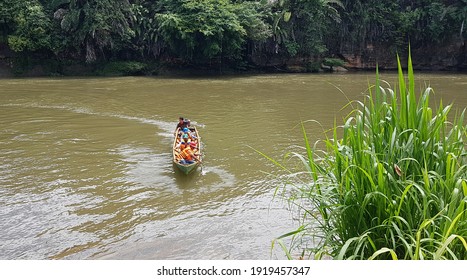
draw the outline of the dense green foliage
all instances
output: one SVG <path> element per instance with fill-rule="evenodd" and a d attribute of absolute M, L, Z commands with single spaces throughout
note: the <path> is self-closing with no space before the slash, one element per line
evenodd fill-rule
<path fill-rule="evenodd" d="M 5 0 L 0 5 L 0 17 L 2 20 L 0 22 L 3 32 L 4 38 L 6 36 L 11 49 L 18 52 L 26 51 L 34 51 L 43 48 L 45 49 L 53 47 L 51 43 L 51 37 L 49 33 L 52 28 L 51 24 L 51 20 L 46 14 L 43 7 L 38 1 L 34 0 L 21 1 Z"/>
<path fill-rule="evenodd" d="M 59 60 L 73 59 L 91 63 L 116 60 L 165 61 L 176 63 L 205 65 L 226 64 L 233 66 L 244 66 L 255 60 L 267 61 L 276 58 L 284 59 L 297 57 L 316 61 L 328 57 L 332 57 L 344 51 L 360 51 L 370 45 L 383 45 L 392 49 L 404 48 L 409 40 L 414 47 L 443 42 L 447 39 L 464 42 L 467 37 L 467 0 L 370 1 L 326 0 L 160 0 L 154 1 L 138 0 L 4 0 L 0 2 L 0 44 L 7 44 L 14 51 L 24 56 L 53 56 Z"/>
<path fill-rule="evenodd" d="M 450 115 L 451 105 L 445 106 L 441 103 L 435 111 L 430 106 L 431 87 L 420 93 L 416 92 L 411 61 L 409 55 L 408 74 L 408 85 L 405 79 L 399 62 L 399 82 L 398 91 L 390 88 L 384 88 L 377 73 L 375 86 L 369 88 L 369 94 L 364 102 L 357 102 L 357 106 L 344 121 L 342 126 L 334 126 L 331 137 L 325 138 L 323 150 L 319 150 L 320 145 L 311 146 L 303 128 L 306 150 L 304 154 L 294 152 L 294 157 L 299 157 L 305 172 L 290 172 L 286 178 L 291 201 L 302 209 L 303 217 L 300 229 L 279 238 L 278 242 L 285 248 L 283 237 L 294 236 L 296 242 L 286 250 L 290 258 L 292 249 L 299 248 L 303 255 L 319 258 L 330 256 L 335 259 L 467 259 L 467 168 L 466 129 L 464 123 L 464 111 Z"/>
<path fill-rule="evenodd" d="M 454 37 L 462 42 L 466 37 L 465 26 L 467 18 L 467 0 L 461 0 L 449 1 L 429 0 L 407 1 L 408 0 L 390 1 L 379 1 L 375 0 L 363 1 L 344 0 L 343 2 L 347 12 L 343 14 L 341 24 L 339 27 L 339 36 L 342 43 L 362 47 L 367 44 L 372 44 L 385 43 L 392 47 L 396 47 L 410 41 L 412 48 L 422 45 L 428 45 L 442 41 Z"/>

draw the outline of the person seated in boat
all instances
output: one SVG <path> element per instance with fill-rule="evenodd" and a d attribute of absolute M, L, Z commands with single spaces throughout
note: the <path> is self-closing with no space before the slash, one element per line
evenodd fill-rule
<path fill-rule="evenodd" d="M 180 149 L 181 151 L 187 147 L 189 147 L 191 142 L 191 141 L 187 134 L 184 134 L 182 140 L 180 142 Z"/>
<path fill-rule="evenodd" d="M 191 136 L 189 132 L 184 132 L 187 130 L 183 130 L 185 131 L 182 131 L 182 135 L 180 137 L 180 141 L 186 141 L 184 142 L 191 141 Z"/>
<path fill-rule="evenodd" d="M 200 160 L 195 154 L 190 147 L 191 146 L 188 146 L 180 152 L 180 158 L 181 158 L 179 162 L 182 164 L 191 164 L 196 162 L 194 161 L 200 161 Z"/>
<path fill-rule="evenodd" d="M 186 133 L 182 135 L 180 140 L 178 144 L 176 145 L 176 149 L 179 149 L 181 152 L 184 148 L 189 147 L 191 141 L 188 134 L 187 135 Z"/>
<path fill-rule="evenodd" d="M 197 145 L 197 143 L 193 141 L 189 143 L 189 145 L 192 150 L 195 154 L 198 152 Z"/>
<path fill-rule="evenodd" d="M 189 143 L 189 145 L 191 149 L 195 156 L 199 157 L 200 155 L 198 147 L 198 143 L 193 141 Z"/>
<path fill-rule="evenodd" d="M 190 141 L 196 141 L 197 139 L 197 138 L 193 132 L 192 132 L 187 128 L 183 128 L 181 132 L 180 139 L 181 142 L 186 135 L 188 137 Z"/>

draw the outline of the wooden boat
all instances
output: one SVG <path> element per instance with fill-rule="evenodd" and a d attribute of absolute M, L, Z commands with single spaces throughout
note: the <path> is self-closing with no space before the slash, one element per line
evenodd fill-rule
<path fill-rule="evenodd" d="M 180 155 L 181 151 L 178 147 L 180 143 L 181 139 L 179 132 L 181 131 L 179 127 L 175 132 L 175 138 L 173 144 L 173 162 L 176 167 L 185 174 L 188 174 L 192 172 L 197 169 L 197 168 L 202 162 L 195 160 L 195 162 L 190 164 L 184 164 L 180 162 L 181 157 Z M 196 144 L 193 150 L 195 155 L 201 160 L 201 140 L 197 130 L 195 126 L 191 126 L 187 128 L 189 128 L 191 135 L 195 137 L 195 138 L 192 142 Z"/>

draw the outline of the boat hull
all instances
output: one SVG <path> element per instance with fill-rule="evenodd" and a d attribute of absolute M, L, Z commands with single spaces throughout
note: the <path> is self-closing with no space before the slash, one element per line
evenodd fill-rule
<path fill-rule="evenodd" d="M 191 173 L 196 170 L 199 165 L 199 163 L 187 164 L 181 164 L 175 161 L 174 160 L 174 165 L 182 172 L 186 175 L 187 175 Z"/>

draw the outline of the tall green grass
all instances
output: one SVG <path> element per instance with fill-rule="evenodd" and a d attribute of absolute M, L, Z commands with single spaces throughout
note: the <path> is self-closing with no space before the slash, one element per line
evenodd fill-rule
<path fill-rule="evenodd" d="M 305 142 L 306 153 L 291 153 L 301 162 L 305 172 L 290 172 L 287 181 L 290 200 L 302 210 L 301 223 L 299 228 L 276 239 L 273 244 L 280 244 L 291 259 L 297 250 L 305 258 L 360 259 L 467 259 L 467 177 L 466 130 L 464 126 L 464 111 L 453 116 L 452 105 L 445 106 L 441 103 L 437 109 L 430 108 L 430 96 L 434 90 L 428 87 L 422 93 L 416 93 L 412 62 L 409 54 L 407 79 L 404 74 L 398 56 L 398 90 L 382 87 L 378 71 L 376 71 L 376 84 L 369 87 L 369 93 L 363 102 L 356 101 L 357 107 L 345 118 L 343 126 L 335 126 L 324 141 L 324 149 L 310 143 L 303 124 L 302 129 Z M 286 247 L 283 239 L 292 237 L 291 247 Z"/>

